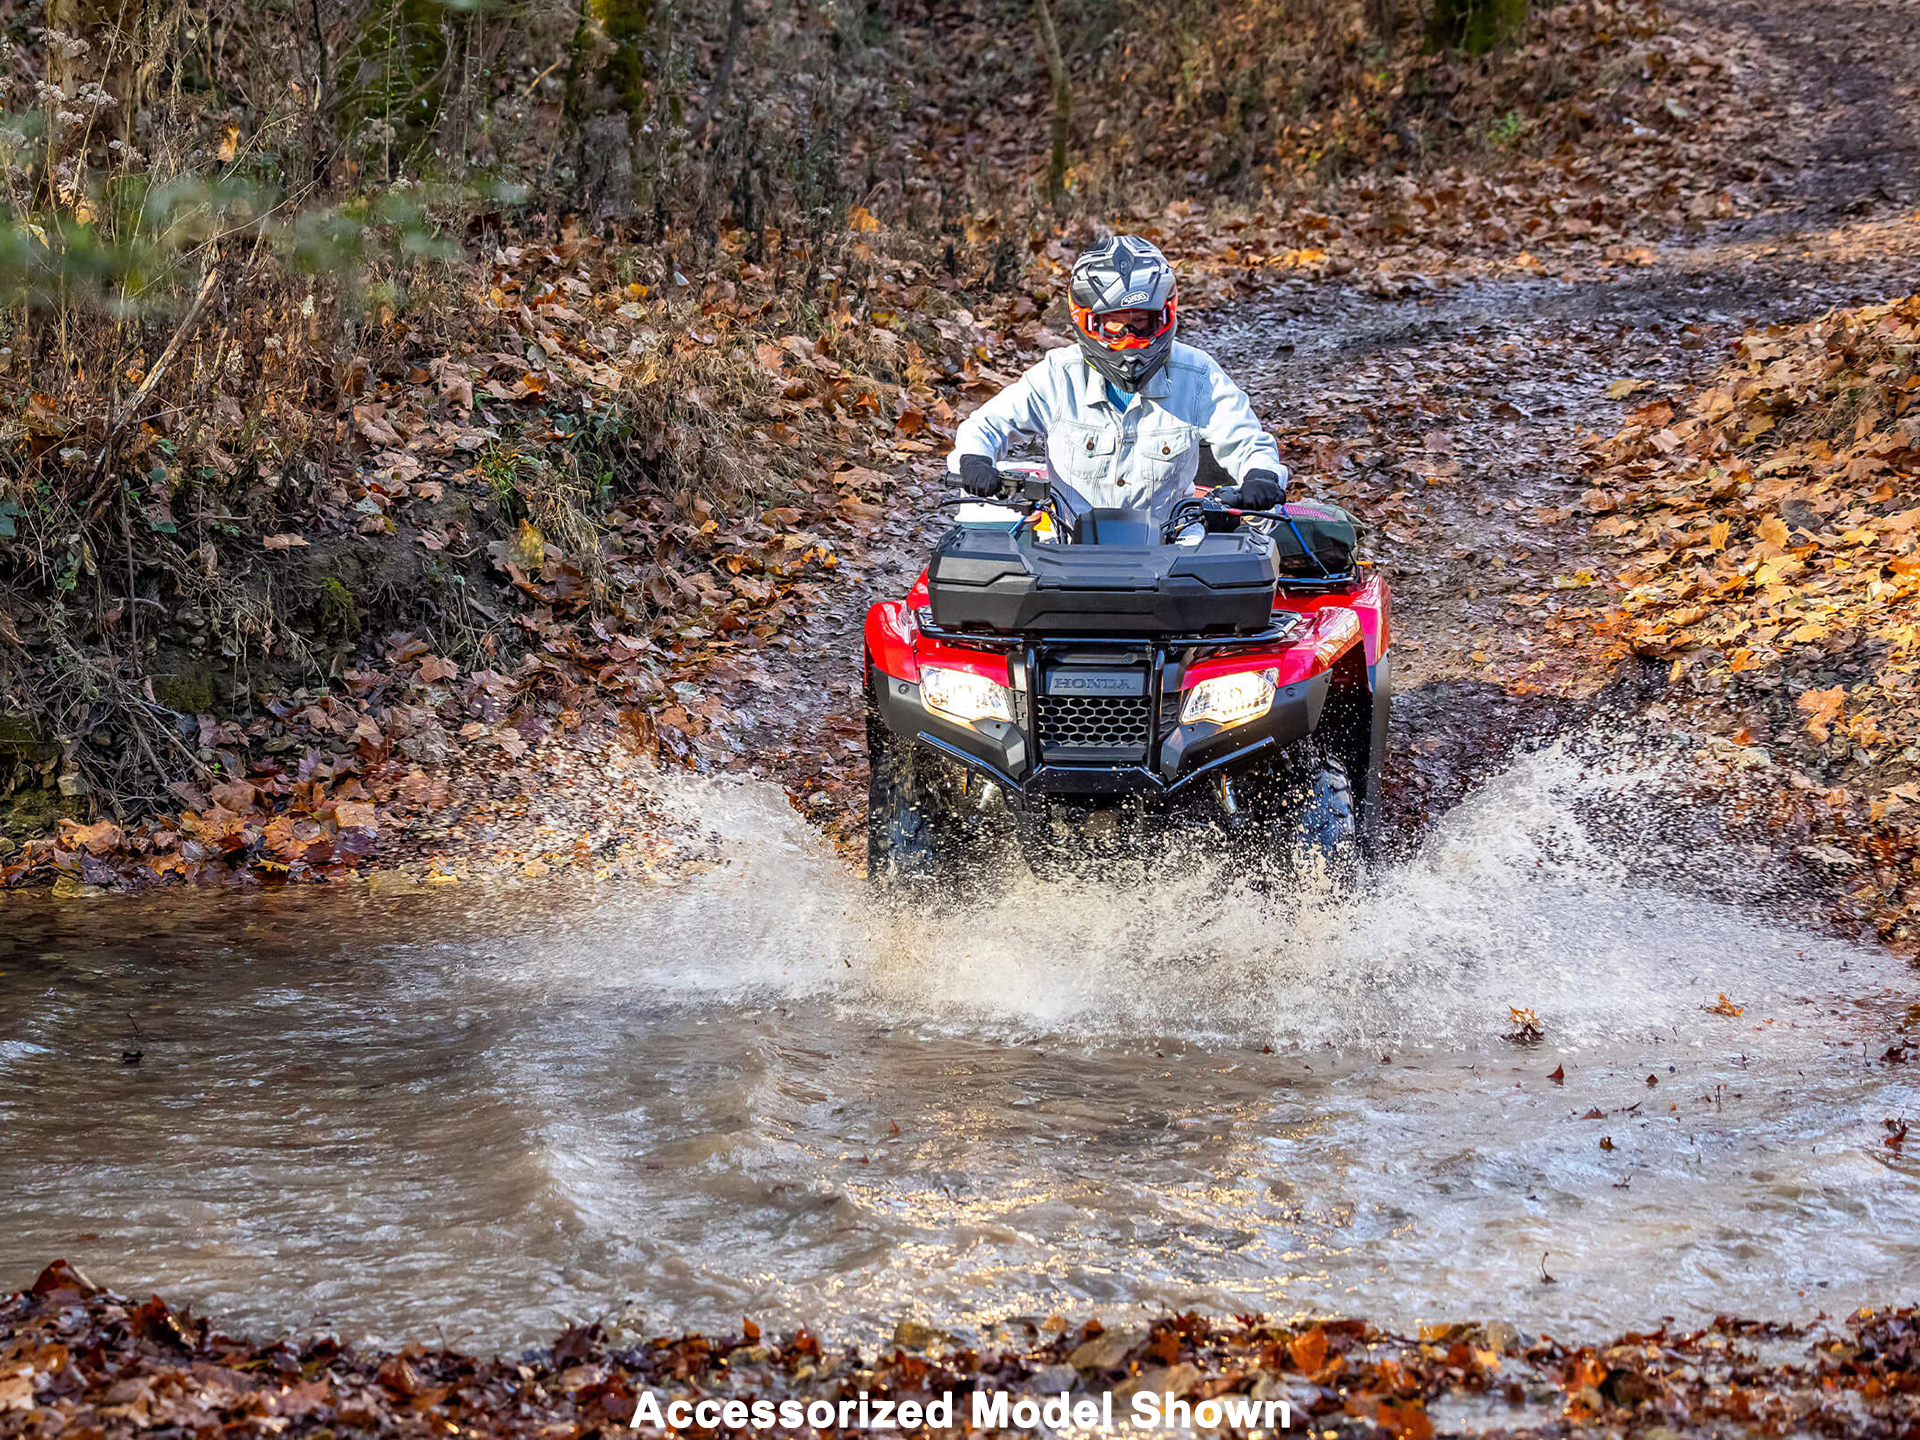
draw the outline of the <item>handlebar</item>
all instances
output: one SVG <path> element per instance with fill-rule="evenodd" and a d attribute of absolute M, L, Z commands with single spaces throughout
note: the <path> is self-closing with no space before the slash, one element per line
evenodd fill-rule
<path fill-rule="evenodd" d="M 990 496 L 977 496 L 970 493 L 961 496 L 951 497 L 938 502 L 939 508 L 959 507 L 969 505 L 985 505 L 1024 511 L 1031 507 L 1027 501 L 1014 497 Z"/>

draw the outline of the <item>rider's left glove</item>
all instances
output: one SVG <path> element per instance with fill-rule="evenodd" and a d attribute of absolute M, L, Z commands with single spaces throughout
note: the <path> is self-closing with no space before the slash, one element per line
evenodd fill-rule
<path fill-rule="evenodd" d="M 975 454 L 967 454 L 960 457 L 959 466 L 959 477 L 963 488 L 970 494 L 981 497 L 989 497 L 999 494 L 1004 486 L 995 461 L 988 457 Z"/>
<path fill-rule="evenodd" d="M 1271 471 L 1261 469 L 1248 472 L 1239 483 L 1239 508 L 1250 510 L 1270 510 L 1280 505 L 1284 497 L 1284 483 L 1280 476 Z"/>

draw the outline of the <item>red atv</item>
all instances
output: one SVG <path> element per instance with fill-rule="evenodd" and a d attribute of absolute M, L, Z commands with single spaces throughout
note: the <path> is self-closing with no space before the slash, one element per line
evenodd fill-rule
<path fill-rule="evenodd" d="M 1389 595 L 1383 579 L 1356 567 L 1354 519 L 1333 506 L 1293 505 L 1262 513 L 1237 509 L 1237 492 L 1225 487 L 1182 501 L 1164 523 L 1142 510 L 1093 508 L 1071 487 L 1028 469 L 1006 469 L 1006 499 L 949 501 L 962 509 L 907 598 L 873 604 L 865 621 L 870 874 L 878 885 L 958 877 L 983 852 L 999 853 L 1011 836 L 1043 877 L 1073 866 L 1075 855 L 1152 830 L 1209 828 L 1255 859 L 1317 857 L 1336 873 L 1351 874 L 1376 822 L 1378 780 L 1389 712 Z"/>

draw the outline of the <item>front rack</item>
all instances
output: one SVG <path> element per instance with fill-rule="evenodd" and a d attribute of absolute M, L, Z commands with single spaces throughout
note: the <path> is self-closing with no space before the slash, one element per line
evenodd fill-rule
<path fill-rule="evenodd" d="M 1049 634 L 1044 636 L 951 630 L 935 624 L 929 609 L 922 608 L 913 612 L 919 632 L 944 644 L 1007 654 L 1019 653 L 1033 645 L 1144 647 L 1171 650 L 1204 647 L 1213 652 L 1263 646 L 1284 639 L 1298 624 L 1297 616 L 1252 634 L 1182 634 L 1126 635 L 1099 633 L 1084 635 Z"/>

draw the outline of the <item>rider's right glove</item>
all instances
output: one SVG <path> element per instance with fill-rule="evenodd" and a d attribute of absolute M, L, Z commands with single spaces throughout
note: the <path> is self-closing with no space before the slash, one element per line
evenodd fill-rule
<path fill-rule="evenodd" d="M 1280 476 L 1271 471 L 1262 469 L 1250 471 L 1239 482 L 1239 508 L 1258 511 L 1270 510 L 1280 505 L 1284 497 L 1284 486 Z"/>
<path fill-rule="evenodd" d="M 995 496 L 1003 489 L 1003 483 L 996 462 L 988 457 L 975 454 L 965 454 L 960 457 L 959 474 L 962 487 L 970 494 L 981 497 Z"/>

